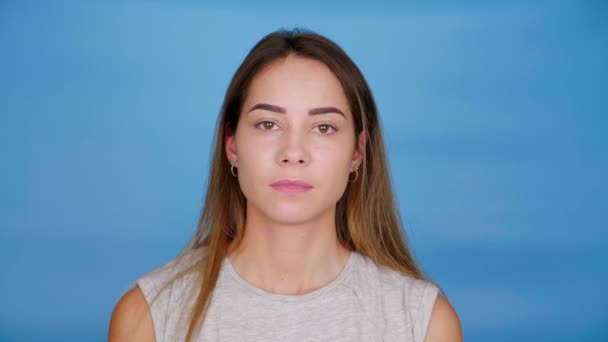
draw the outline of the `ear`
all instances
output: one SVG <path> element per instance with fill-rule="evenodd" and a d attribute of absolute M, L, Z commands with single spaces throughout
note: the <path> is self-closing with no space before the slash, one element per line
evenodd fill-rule
<path fill-rule="evenodd" d="M 235 165 L 237 161 L 236 146 L 236 139 L 235 135 L 230 135 L 226 134 L 225 137 L 225 146 L 226 152 L 225 150 L 228 159 L 230 163 L 235 162 Z"/>
<path fill-rule="evenodd" d="M 351 167 L 353 170 L 357 167 L 362 163 L 364 154 L 365 154 L 366 145 L 368 140 L 368 135 L 366 131 L 362 131 L 357 138 L 355 149 L 352 162 L 351 163 Z"/>

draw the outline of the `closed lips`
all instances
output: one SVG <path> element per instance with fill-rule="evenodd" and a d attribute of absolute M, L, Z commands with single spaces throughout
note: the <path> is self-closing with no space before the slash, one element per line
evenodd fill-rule
<path fill-rule="evenodd" d="M 270 185 L 275 186 L 281 187 L 300 188 L 310 188 L 314 187 L 310 184 L 304 181 L 297 181 L 281 180 Z"/>

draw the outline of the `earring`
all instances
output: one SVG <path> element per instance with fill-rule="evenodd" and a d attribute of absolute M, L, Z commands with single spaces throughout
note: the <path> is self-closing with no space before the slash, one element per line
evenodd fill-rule
<path fill-rule="evenodd" d="M 352 182 L 356 181 L 358 178 L 358 167 L 360 166 L 356 166 L 354 170 L 356 176 L 355 177 L 353 180 L 350 180 L 350 175 L 349 177 L 349 181 Z"/>
<path fill-rule="evenodd" d="M 235 161 L 231 161 L 231 165 L 230 170 L 231 174 L 235 177 L 238 177 L 237 174 L 234 173 L 234 167 L 236 163 Z"/>

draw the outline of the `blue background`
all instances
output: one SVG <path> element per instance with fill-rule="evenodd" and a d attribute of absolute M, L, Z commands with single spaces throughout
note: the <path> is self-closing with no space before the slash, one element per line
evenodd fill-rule
<path fill-rule="evenodd" d="M 275 0 L 248 6 L 238 1 L 150 1 L 68 2 L 0 1 L 0 264 L 0 340 L 105 341 L 110 314 L 118 298 L 136 278 L 166 262 L 182 248 L 194 232 L 204 196 L 214 126 L 228 82 L 245 55 L 262 36 L 281 27 L 303 26 L 328 36 L 342 46 L 367 76 L 380 110 L 397 195 L 410 243 L 425 270 L 442 285 L 461 318 L 466 341 L 608 341 L 608 267 L 606 208 L 608 160 L 606 150 L 608 67 L 608 4 L 602 1 L 473 1 L 400 4 L 396 1 L 362 3 L 309 1 L 291 5 Z"/>

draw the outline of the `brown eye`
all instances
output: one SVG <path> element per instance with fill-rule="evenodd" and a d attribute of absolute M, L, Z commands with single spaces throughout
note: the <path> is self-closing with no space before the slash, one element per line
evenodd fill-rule
<path fill-rule="evenodd" d="M 275 123 L 271 121 L 263 121 L 256 124 L 256 128 L 257 126 L 261 126 L 263 130 L 272 130 L 272 129 L 275 125 Z"/>
<path fill-rule="evenodd" d="M 331 134 L 332 133 L 337 130 L 332 126 L 327 124 L 321 124 L 317 126 L 320 133 L 327 135 Z"/>

